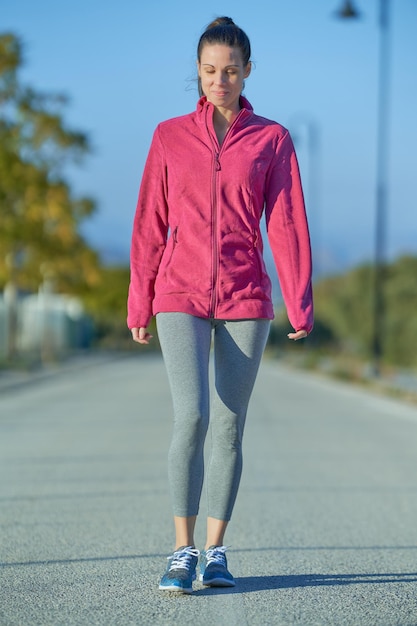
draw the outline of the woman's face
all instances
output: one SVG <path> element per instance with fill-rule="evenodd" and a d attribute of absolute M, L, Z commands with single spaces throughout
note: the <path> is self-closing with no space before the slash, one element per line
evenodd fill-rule
<path fill-rule="evenodd" d="M 203 93 L 212 104 L 217 107 L 234 110 L 239 110 L 239 99 L 243 86 L 244 79 L 250 75 L 251 65 L 249 62 L 246 68 L 243 64 L 240 48 L 232 47 L 222 44 L 206 44 L 201 51 L 201 57 L 198 63 L 198 73 L 201 80 L 201 85 Z"/>

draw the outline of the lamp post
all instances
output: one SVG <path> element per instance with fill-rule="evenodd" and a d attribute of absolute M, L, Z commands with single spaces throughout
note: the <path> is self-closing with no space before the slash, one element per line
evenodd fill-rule
<path fill-rule="evenodd" d="M 390 75 L 390 29 L 389 0 L 379 0 L 379 48 L 377 130 L 376 194 L 375 219 L 375 253 L 373 313 L 372 344 L 373 367 L 376 375 L 380 374 L 380 365 L 383 352 L 383 342 L 385 311 L 385 300 L 383 291 L 385 274 L 386 225 L 387 211 L 388 146 L 389 95 Z M 337 12 L 337 16 L 343 19 L 358 18 L 359 14 L 352 2 L 346 0 L 341 9 Z"/>
<path fill-rule="evenodd" d="M 294 143 L 297 146 L 303 133 L 298 130 L 301 126 L 306 128 L 306 144 L 308 155 L 308 194 L 307 211 L 309 216 L 313 253 L 313 270 L 315 278 L 320 275 L 320 207 L 320 199 L 319 195 L 320 183 L 321 154 L 320 135 L 320 127 L 317 121 L 308 114 L 300 113 L 293 116 L 288 123 Z"/>

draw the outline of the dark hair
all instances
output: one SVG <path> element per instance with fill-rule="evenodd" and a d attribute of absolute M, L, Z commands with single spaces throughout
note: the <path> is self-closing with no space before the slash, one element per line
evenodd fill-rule
<path fill-rule="evenodd" d="M 236 47 L 240 49 L 242 56 L 243 65 L 245 66 L 250 62 L 251 50 L 250 42 L 248 37 L 244 31 L 236 25 L 230 17 L 218 17 L 208 25 L 199 40 L 197 48 L 197 58 L 199 63 L 201 59 L 201 53 L 204 45 L 222 44 L 231 47 Z M 201 80 L 198 79 L 199 94 L 202 95 Z"/>

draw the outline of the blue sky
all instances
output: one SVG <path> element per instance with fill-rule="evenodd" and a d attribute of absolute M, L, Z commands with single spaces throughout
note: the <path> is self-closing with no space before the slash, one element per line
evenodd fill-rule
<path fill-rule="evenodd" d="M 39 89 L 69 94 L 71 102 L 65 115 L 69 125 L 89 133 L 95 151 L 80 170 L 68 172 L 78 193 L 94 196 L 98 204 L 98 214 L 83 228 L 88 240 L 110 260 L 127 260 L 132 223 L 141 174 L 154 128 L 162 120 L 192 111 L 198 98 L 195 80 L 195 49 L 202 30 L 217 15 L 230 15 L 247 33 L 251 39 L 254 68 L 244 91 L 257 113 L 276 120 L 288 127 L 294 136 L 302 173 L 315 255 L 324 269 L 333 271 L 373 258 L 374 240 L 378 47 L 378 0 L 355 0 L 362 17 L 357 21 L 341 21 L 334 16 L 342 0 L 260 0 L 256 3 L 239 0 L 205 3 L 186 0 L 74 0 L 60 3 L 49 0 L 1 0 L 1 32 L 12 31 L 24 39 L 26 62 L 21 79 Z M 417 254 L 416 148 L 417 144 L 417 0 L 391 0 L 391 73 L 389 143 L 390 151 L 388 184 L 387 257 L 392 258 L 405 253 Z M 309 149 L 309 137 L 313 128 L 318 132 L 314 152 Z"/>

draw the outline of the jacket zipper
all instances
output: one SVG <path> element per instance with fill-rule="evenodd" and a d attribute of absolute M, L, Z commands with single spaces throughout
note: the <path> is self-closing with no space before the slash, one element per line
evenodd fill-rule
<path fill-rule="evenodd" d="M 212 284 L 210 308 L 210 317 L 214 319 L 217 305 L 217 289 L 218 267 L 218 241 L 217 226 L 218 218 L 217 181 L 217 174 L 221 169 L 219 158 L 219 153 L 215 150 L 213 162 L 212 183 L 212 238 L 213 242 L 212 251 Z"/>
<path fill-rule="evenodd" d="M 220 147 L 214 140 L 207 120 L 208 110 L 206 110 L 206 127 L 212 144 L 213 154 L 212 185 L 212 237 L 213 241 L 212 252 L 212 275 L 210 307 L 209 314 L 210 318 L 215 318 L 218 299 L 218 288 L 217 284 L 219 260 L 218 259 L 218 235 L 217 231 L 218 217 L 217 174 L 221 169 L 220 154 L 223 150 L 228 136 L 240 116 L 240 112 L 228 130 Z"/>

